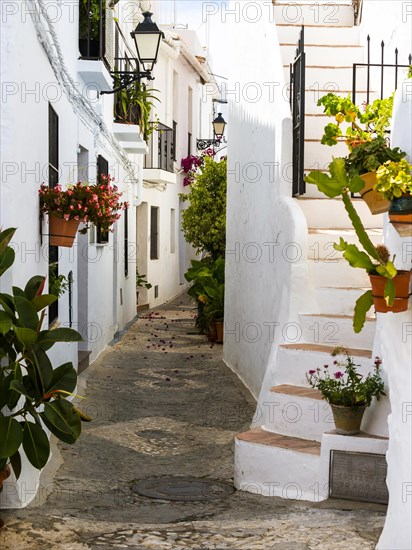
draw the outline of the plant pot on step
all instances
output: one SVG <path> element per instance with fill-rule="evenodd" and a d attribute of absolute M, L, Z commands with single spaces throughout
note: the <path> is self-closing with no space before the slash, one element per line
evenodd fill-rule
<path fill-rule="evenodd" d="M 218 320 L 220 321 L 216 321 L 216 324 L 217 338 L 216 342 L 220 344 L 223 344 L 224 340 L 224 324 L 223 320 Z"/>
<path fill-rule="evenodd" d="M 393 280 L 395 287 L 395 300 L 392 306 L 388 306 L 384 297 L 384 292 L 387 280 L 387 278 L 379 275 L 369 275 L 371 283 L 375 309 L 376 313 L 385 313 L 390 312 L 397 313 L 407 311 L 409 300 L 410 289 L 411 271 L 398 271 L 398 273 Z"/>
<path fill-rule="evenodd" d="M 0 472 L 0 492 L 2 491 L 3 483 L 10 475 L 11 472 L 9 466 L 7 465 L 6 464 Z M 0 517 L 0 527 L 1 529 L 4 525 L 4 523 L 2 519 Z"/>
<path fill-rule="evenodd" d="M 404 196 L 392 200 L 389 211 L 389 218 L 391 223 L 401 237 L 412 237 L 412 195 L 402 195 Z"/>
<path fill-rule="evenodd" d="M 217 339 L 217 331 L 216 322 L 214 321 L 210 321 L 209 324 L 209 329 L 206 334 L 209 341 L 211 342 L 215 342 Z"/>
<path fill-rule="evenodd" d="M 373 215 L 383 213 L 388 211 L 391 203 L 386 199 L 373 189 L 377 182 L 376 175 L 376 171 L 373 172 L 369 172 L 360 176 L 365 183 L 364 187 L 360 192 L 361 197 L 367 204 L 370 210 Z"/>
<path fill-rule="evenodd" d="M 336 432 L 341 435 L 354 435 L 359 433 L 364 412 L 366 408 L 364 405 L 352 407 L 330 404 L 335 422 Z"/>
<path fill-rule="evenodd" d="M 49 244 L 53 246 L 72 247 L 74 242 L 80 221 L 72 219 L 66 221 L 64 218 L 57 217 L 51 214 L 49 216 Z"/>

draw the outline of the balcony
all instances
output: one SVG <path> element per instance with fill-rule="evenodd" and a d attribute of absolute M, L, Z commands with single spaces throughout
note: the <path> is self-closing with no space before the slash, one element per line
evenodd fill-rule
<path fill-rule="evenodd" d="M 109 64 L 106 57 L 106 47 L 108 39 L 112 33 L 112 28 L 108 23 L 110 10 L 105 9 L 106 0 L 79 0 L 79 46 L 80 58 L 78 62 L 78 72 L 83 81 L 88 85 L 96 87 L 100 90 L 107 89 L 112 86 L 112 80 L 109 71 Z"/>
<path fill-rule="evenodd" d="M 174 139 L 175 133 L 173 129 L 159 122 L 150 136 L 149 141 L 149 150 L 145 158 L 144 171 L 143 177 L 145 181 L 158 184 L 167 184 L 176 183 L 177 177 L 174 171 L 174 152 L 175 146 Z"/>

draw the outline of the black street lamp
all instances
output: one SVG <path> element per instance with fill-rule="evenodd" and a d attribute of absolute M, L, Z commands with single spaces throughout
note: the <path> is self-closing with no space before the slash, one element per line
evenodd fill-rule
<path fill-rule="evenodd" d="M 223 117 L 222 113 L 218 113 L 218 115 L 212 122 L 214 134 L 214 139 L 201 139 L 203 138 L 197 140 L 197 150 L 204 150 L 216 145 L 220 145 L 224 140 L 224 133 L 226 122 Z"/>
<path fill-rule="evenodd" d="M 129 87 L 132 83 L 145 78 L 149 80 L 154 80 L 151 74 L 157 61 L 161 40 L 165 35 L 151 19 L 152 13 L 146 10 L 143 14 L 144 20 L 138 24 L 135 30 L 130 33 L 135 43 L 137 54 L 137 58 L 133 59 L 117 60 L 116 61 L 124 62 L 125 67 L 130 70 L 123 70 L 115 69 L 111 73 L 116 84 L 116 88 L 110 91 L 102 91 L 103 94 L 115 93 Z M 138 70 L 139 64 L 143 69 L 143 71 Z M 132 63 L 135 67 L 135 70 L 131 70 Z"/>

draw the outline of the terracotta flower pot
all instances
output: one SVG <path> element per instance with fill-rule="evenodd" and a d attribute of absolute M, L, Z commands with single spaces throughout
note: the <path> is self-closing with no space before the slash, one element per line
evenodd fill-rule
<path fill-rule="evenodd" d="M 209 324 L 209 329 L 207 333 L 206 334 L 209 341 L 213 342 L 217 340 L 217 329 L 215 321 L 210 321 Z"/>
<path fill-rule="evenodd" d="M 361 197 L 367 204 L 372 214 L 378 214 L 383 213 L 388 211 L 390 207 L 390 202 L 373 189 L 377 182 L 376 177 L 376 171 L 372 172 L 369 172 L 360 176 L 364 180 L 365 184 L 364 188 L 360 192 Z"/>
<path fill-rule="evenodd" d="M 74 241 L 80 221 L 72 219 L 67 221 L 63 218 L 56 217 L 51 214 L 49 217 L 49 244 L 54 246 L 69 247 L 73 246 Z"/>
<path fill-rule="evenodd" d="M 389 211 L 389 218 L 396 230 L 401 237 L 412 237 L 412 195 L 403 195 L 402 197 L 394 199 L 391 203 Z"/>
<path fill-rule="evenodd" d="M 217 340 L 217 343 L 223 343 L 224 341 L 224 324 L 223 320 L 219 320 L 221 321 L 216 321 Z"/>
<path fill-rule="evenodd" d="M 0 472 L 0 492 L 1 492 L 3 484 L 4 481 L 9 477 L 11 472 L 9 467 L 7 464 Z M 1 529 L 4 525 L 4 522 L 0 517 L 0 527 Z"/>
<path fill-rule="evenodd" d="M 330 404 L 335 422 L 336 432 L 342 435 L 354 435 L 359 433 L 363 416 L 366 406 L 362 406 L 350 407 Z"/>
<path fill-rule="evenodd" d="M 393 280 L 395 285 L 395 300 L 392 306 L 387 306 L 384 296 L 384 292 L 387 280 L 387 278 L 379 275 L 369 275 L 371 282 L 374 301 L 375 311 L 381 313 L 393 312 L 396 313 L 407 311 L 409 299 L 411 272 L 409 271 L 398 271 L 398 273 Z"/>

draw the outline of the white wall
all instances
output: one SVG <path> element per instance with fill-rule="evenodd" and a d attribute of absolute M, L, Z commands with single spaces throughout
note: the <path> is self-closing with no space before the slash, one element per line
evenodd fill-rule
<path fill-rule="evenodd" d="M 384 368 L 388 377 L 390 402 L 392 411 L 388 419 L 389 429 L 389 446 L 387 454 L 388 472 L 387 482 L 390 498 L 385 526 L 378 545 L 379 550 L 407 550 L 412 548 L 412 533 L 410 527 L 412 512 L 412 493 L 411 476 L 412 454 L 411 403 L 412 387 L 412 313 L 410 308 L 408 312 L 396 314 L 378 314 L 377 342 L 381 345 Z M 412 118 L 412 80 L 408 79 L 399 89 L 395 97 L 392 138 L 392 146 L 398 146 L 408 152 L 408 160 L 412 163 L 412 138 L 410 122 Z M 390 224 L 385 224 L 385 241 L 392 253 L 397 255 L 397 268 L 411 270 L 412 238 L 401 238 Z"/>
<path fill-rule="evenodd" d="M 257 398 L 266 374 L 274 363 L 275 346 L 282 337 L 282 329 L 288 321 L 295 318 L 299 300 L 304 299 L 306 223 L 302 214 L 291 198 L 291 185 L 285 178 L 285 165 L 291 161 L 291 126 L 289 104 L 283 94 L 284 80 L 276 27 L 268 16 L 255 23 L 241 21 L 230 27 L 231 45 L 229 62 L 230 76 L 228 85 L 230 140 L 228 144 L 228 174 L 225 329 L 224 359 Z M 292 284 L 297 291 L 295 304 L 291 299 Z M 265 53 L 270 51 L 270 64 Z"/>

